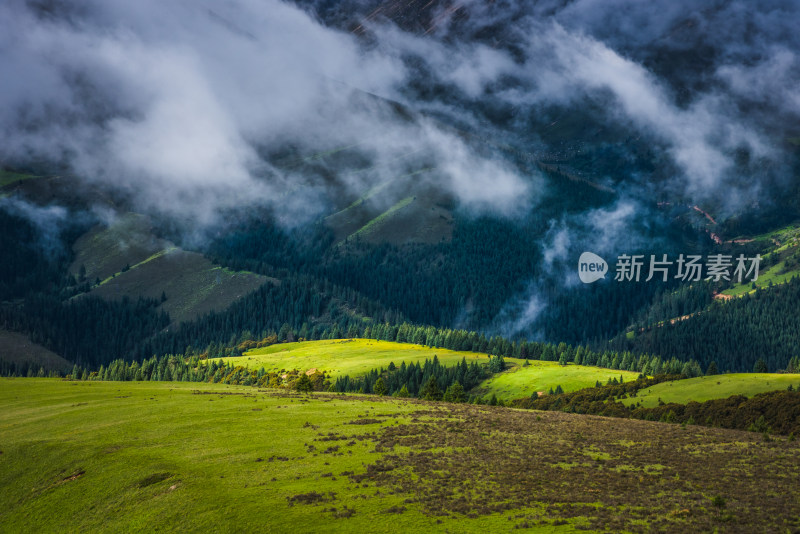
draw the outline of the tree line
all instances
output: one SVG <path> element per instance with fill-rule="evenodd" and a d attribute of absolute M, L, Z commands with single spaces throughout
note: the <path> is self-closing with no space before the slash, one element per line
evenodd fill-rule
<path fill-rule="evenodd" d="M 480 382 L 505 369 L 505 364 L 502 356 L 490 356 L 484 366 L 473 360 L 469 365 L 464 357 L 459 364 L 452 366 L 443 366 L 435 354 L 433 359 L 427 359 L 421 366 L 419 362 L 407 364 L 403 361 L 398 367 L 392 362 L 387 369 L 374 369 L 363 376 L 353 377 L 347 375 L 336 378 L 330 390 L 338 392 L 353 392 L 404 397 L 417 397 L 429 400 L 448 400 L 454 402 L 462 402 L 467 400 L 465 394 L 480 384 Z"/>

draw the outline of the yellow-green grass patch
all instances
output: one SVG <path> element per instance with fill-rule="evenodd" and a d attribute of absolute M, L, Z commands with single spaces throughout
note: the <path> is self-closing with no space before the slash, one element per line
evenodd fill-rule
<path fill-rule="evenodd" d="M 661 383 L 639 391 L 637 396 L 621 400 L 624 404 L 629 405 L 639 403 L 646 408 L 657 406 L 660 398 L 664 403 L 674 403 L 685 404 L 691 401 L 702 402 L 714 399 L 721 399 L 740 394 L 749 397 L 759 393 L 787 389 L 790 384 L 795 388 L 800 387 L 800 374 L 753 373 L 730 374 L 714 375 Z"/>
<path fill-rule="evenodd" d="M 376 456 L 371 442 L 349 437 L 404 422 L 414 405 L 396 402 L 360 402 L 348 397 L 311 398 L 265 395 L 252 388 L 211 384 L 163 383 L 71 382 L 52 379 L 1 379 L 0 399 L 4 408 L 0 416 L 0 523 L 4 532 L 105 532 L 204 531 L 227 532 L 291 531 L 298 532 L 388 530 L 396 522 L 394 514 L 378 513 L 393 506 L 403 506 L 403 497 L 375 494 L 375 488 L 354 486 L 342 472 L 361 472 Z M 321 509 L 346 504 L 358 512 L 352 518 L 339 520 Z M 418 516 L 409 524 L 424 531 L 433 528 L 436 519 Z M 311 505 L 291 498 L 314 491 L 323 497 Z M 352 425 L 348 422 L 379 413 L 377 425 Z M 320 441 L 332 431 L 337 439 Z"/>
<path fill-rule="evenodd" d="M 314 368 L 327 372 L 333 377 L 345 375 L 357 376 L 382 367 L 386 369 L 391 362 L 400 367 L 401 362 L 423 364 L 426 359 L 432 360 L 435 355 L 443 365 L 454 365 L 464 358 L 469 362 L 489 363 L 488 354 L 469 352 L 459 352 L 446 349 L 425 347 L 421 345 L 364 339 L 338 339 L 278 344 L 251 350 L 240 357 L 222 358 L 223 362 L 255 369 L 263 367 L 266 371 L 285 369 L 308 370 Z"/>
<path fill-rule="evenodd" d="M 562 366 L 556 362 L 542 361 L 530 361 L 527 367 L 521 365 L 521 360 L 507 359 L 506 362 L 514 364 L 512 368 L 485 381 L 481 385 L 481 389 L 486 391 L 487 395 L 496 394 L 499 399 L 512 399 L 528 397 L 537 392 L 548 392 L 560 385 L 564 392 L 568 392 L 595 386 L 597 381 L 605 385 L 609 379 L 622 377 L 625 382 L 637 379 L 640 373 L 572 364 Z"/>
<path fill-rule="evenodd" d="M 741 296 L 747 293 L 751 293 L 755 291 L 752 286 L 754 283 L 756 287 L 764 289 L 771 285 L 779 285 L 787 282 L 796 276 L 800 276 L 800 269 L 794 269 L 784 272 L 785 268 L 785 261 L 781 261 L 766 270 L 760 273 L 758 279 L 754 282 L 750 281 L 741 284 L 737 284 L 733 287 L 722 291 L 722 294 L 736 296 Z"/>

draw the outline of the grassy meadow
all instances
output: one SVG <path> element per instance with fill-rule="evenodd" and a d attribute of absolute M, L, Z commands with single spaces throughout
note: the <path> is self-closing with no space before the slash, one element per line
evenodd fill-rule
<path fill-rule="evenodd" d="M 725 295 L 742 296 L 755 291 L 752 286 L 753 284 L 757 287 L 764 289 L 770 287 L 770 285 L 776 285 L 786 283 L 794 277 L 800 275 L 800 269 L 787 269 L 785 260 L 780 262 L 772 266 L 760 273 L 758 279 L 754 282 L 748 282 L 740 284 L 735 284 L 733 287 L 720 292 Z"/>
<path fill-rule="evenodd" d="M 71 382 L 43 379 L 2 379 L 2 407 L 0 418 L 0 488 L 0 522 L 3 532 L 153 532 L 157 530 L 253 532 L 274 530 L 303 532 L 339 530 L 343 525 L 319 506 L 293 505 L 291 497 L 314 490 L 328 497 L 330 491 L 340 496 L 327 507 L 355 506 L 359 513 L 344 523 L 348 530 L 366 531 L 376 527 L 389 528 L 393 522 L 393 514 L 379 514 L 382 509 L 401 505 L 403 498 L 387 495 L 372 499 L 375 489 L 358 488 L 340 473 L 358 470 L 374 458 L 371 444 L 362 440 L 346 445 L 350 436 L 405 421 L 414 406 L 408 404 L 368 402 L 333 397 L 311 401 L 291 395 L 263 394 L 251 388 L 206 384 L 160 383 Z M 376 412 L 382 413 L 379 424 L 348 425 L 352 421 Z M 434 521 L 421 516 L 415 527 L 426 531 Z M 334 431 L 338 439 L 314 441 Z"/>
<path fill-rule="evenodd" d="M 364 374 L 373 369 L 386 368 L 392 362 L 399 366 L 404 360 L 407 364 L 418 362 L 422 364 L 436 355 L 441 363 L 449 366 L 461 362 L 462 358 L 466 358 L 468 363 L 475 361 L 482 363 L 488 363 L 488 354 L 469 352 L 460 352 L 439 348 L 431 348 L 421 345 L 364 339 L 338 339 L 277 344 L 248 351 L 242 357 L 222 358 L 223 362 L 255 369 L 263 367 L 266 371 L 285 369 L 295 369 L 306 370 L 314 368 L 327 371 L 333 378 L 342 375 L 354 376 Z"/>
<path fill-rule="evenodd" d="M 2 532 L 480 532 L 524 529 L 537 532 L 613 531 L 617 532 L 696 531 L 752 532 L 797 530 L 800 526 L 798 443 L 781 438 L 766 443 L 759 434 L 661 423 L 493 407 L 326 394 L 306 396 L 280 391 L 214 384 L 130 382 L 76 382 L 53 379 L 0 379 L 0 524 Z"/>
<path fill-rule="evenodd" d="M 758 242 L 767 243 L 775 247 L 762 256 L 765 260 L 773 256 L 777 257 L 775 265 L 767 267 L 763 264 L 757 280 L 753 282 L 747 282 L 740 284 L 735 284 L 730 288 L 721 292 L 725 295 L 740 296 L 754 292 L 753 285 L 762 289 L 767 288 L 771 285 L 776 285 L 786 283 L 794 277 L 800 275 L 800 268 L 797 264 L 798 253 L 797 248 L 800 241 L 800 228 L 796 223 L 750 238 Z"/>
<path fill-rule="evenodd" d="M 685 404 L 691 401 L 702 402 L 714 399 L 727 398 L 734 395 L 744 395 L 748 397 L 761 393 L 778 390 L 786 390 L 790 384 L 794 388 L 800 388 L 800 374 L 754 373 L 739 373 L 735 374 L 725 374 L 699 377 L 669 382 L 664 382 L 638 392 L 636 397 L 627 398 L 620 401 L 627 405 L 639 403 L 646 408 L 657 406 L 660 398 L 664 403 L 672 403 Z"/>
<path fill-rule="evenodd" d="M 488 355 L 480 353 L 451 351 L 447 349 L 431 348 L 420 345 L 363 339 L 341 339 L 278 344 L 249 351 L 240 357 L 222 358 L 223 362 L 258 369 L 262 367 L 266 370 L 295 369 L 306 370 L 314 368 L 327 371 L 334 378 L 341 375 L 359 376 L 373 369 L 386 368 L 392 362 L 399 366 L 401 362 L 412 363 L 421 363 L 436 356 L 442 364 L 450 366 L 458 363 L 463 359 L 484 363 L 488 362 Z M 537 391 L 546 392 L 560 384 L 565 392 L 594 386 L 598 380 L 604 384 L 611 378 L 623 377 L 625 381 L 635 380 L 639 373 L 570 364 L 564 367 L 555 362 L 538 361 L 530 360 L 528 366 L 523 366 L 524 360 L 505 358 L 508 370 L 483 382 L 478 389 L 482 396 L 496 394 L 499 399 L 509 400 L 528 396 Z"/>
<path fill-rule="evenodd" d="M 565 393 L 594 386 L 598 380 L 604 385 L 610 379 L 623 377 L 625 382 L 638 379 L 639 373 L 634 372 L 571 364 L 563 366 L 555 362 L 530 360 L 528 366 L 524 366 L 517 360 L 510 360 L 514 365 L 509 369 L 483 382 L 480 387 L 490 394 L 494 393 L 500 399 L 515 399 L 525 397 L 541 391 L 546 393 L 560 384 Z"/>

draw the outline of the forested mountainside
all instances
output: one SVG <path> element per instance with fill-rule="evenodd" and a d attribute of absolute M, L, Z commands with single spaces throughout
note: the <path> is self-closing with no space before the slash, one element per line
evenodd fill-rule
<path fill-rule="evenodd" d="M 519 343 L 524 340 L 656 355 L 744 372 L 762 360 L 772 369 L 782 368 L 796 348 L 797 221 L 800 217 L 800 132 L 792 96 L 796 87 L 796 5 L 777 2 L 751 7 L 759 16 L 742 18 L 738 4 L 678 5 L 658 15 L 639 5 L 622 15 L 608 6 L 553 2 L 333 2 L 306 0 L 277 5 L 269 18 L 238 2 L 212 11 L 186 5 L 154 26 L 144 11 L 131 18 L 114 2 L 80 10 L 61 3 L 16 3 L 3 8 L 13 26 L 11 63 L 34 65 L 44 78 L 25 78 L 5 97 L 0 132 L 14 132 L 0 150 L 0 221 L 4 260 L 0 270 L 1 325 L 69 359 L 87 364 L 223 345 L 230 349 L 246 334 L 261 338 L 289 329 L 293 338 L 361 332 L 368 326 L 409 324 L 475 332 Z M 728 280 L 614 281 L 615 257 L 715 255 L 763 257 L 761 279 L 750 285 Z M 608 260 L 608 277 L 583 285 L 577 278 L 577 258 L 586 250 Z M 89 51 L 128 49 L 127 36 L 137 36 L 137 71 Z M 21 28 L 47 27 L 39 42 Z M 153 52 L 169 42 L 172 56 Z M 65 48 L 74 54 L 44 54 Z"/>

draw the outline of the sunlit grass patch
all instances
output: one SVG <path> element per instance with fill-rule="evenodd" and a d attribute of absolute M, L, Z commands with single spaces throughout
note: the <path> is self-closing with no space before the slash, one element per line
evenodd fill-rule
<path fill-rule="evenodd" d="M 691 401 L 700 402 L 715 399 L 727 398 L 733 395 L 744 395 L 748 397 L 764 392 L 787 389 L 790 384 L 795 388 L 800 387 L 800 374 L 758 373 L 738 373 L 732 374 L 713 375 L 662 383 L 638 391 L 636 397 L 630 397 L 619 401 L 627 405 L 639 404 L 643 407 L 648 408 L 657 406 L 659 402 L 685 404 Z"/>

